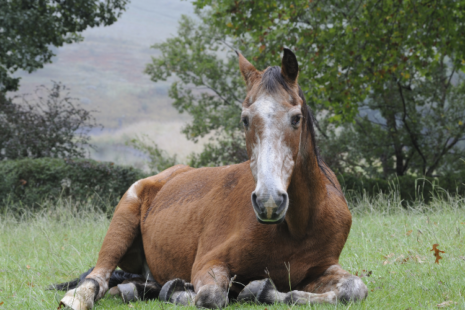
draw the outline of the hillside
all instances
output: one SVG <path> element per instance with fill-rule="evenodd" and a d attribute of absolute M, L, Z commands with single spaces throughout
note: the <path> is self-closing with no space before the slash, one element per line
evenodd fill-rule
<path fill-rule="evenodd" d="M 91 157 L 100 160 L 108 160 L 123 164 L 133 164 L 140 165 L 141 155 L 124 146 L 124 141 L 137 135 L 146 134 L 171 154 L 178 153 L 182 159 L 192 151 L 200 151 L 201 145 L 188 142 L 180 132 L 181 128 L 188 120 L 188 116 L 178 114 L 167 95 L 168 83 L 153 83 L 143 72 L 145 66 L 158 51 L 150 48 L 154 43 L 158 43 L 175 34 L 179 17 L 183 14 L 193 15 L 192 3 L 186 1 L 154 0 L 133 0 L 121 18 L 113 26 L 88 29 L 83 33 L 84 41 L 57 49 L 52 64 L 48 64 L 42 69 L 30 74 L 21 71 L 18 76 L 22 77 L 20 89 L 17 94 L 32 93 L 38 85 L 51 86 L 51 80 L 60 81 L 70 89 L 70 95 L 79 99 L 83 107 L 100 111 L 96 115 L 98 121 L 104 125 L 103 132 L 93 131 L 93 141 L 98 150 L 91 152 Z"/>

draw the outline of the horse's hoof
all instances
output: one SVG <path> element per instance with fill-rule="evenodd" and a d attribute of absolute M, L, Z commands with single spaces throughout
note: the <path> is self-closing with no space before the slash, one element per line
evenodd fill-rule
<path fill-rule="evenodd" d="M 274 295 L 278 293 L 271 279 L 268 279 L 253 281 L 248 284 L 240 293 L 237 298 L 237 301 L 242 302 L 247 302 L 267 304 L 272 304 L 276 302 L 276 298 Z"/>
<path fill-rule="evenodd" d="M 197 294 L 194 299 L 196 307 L 200 308 L 217 309 L 221 309 L 227 306 L 229 302 L 227 291 L 217 285 L 205 285 L 200 288 Z"/>
<path fill-rule="evenodd" d="M 173 279 L 175 280 L 168 281 L 162 288 L 159 295 L 159 300 L 172 303 L 179 305 L 183 305 L 188 306 L 186 305 L 192 304 L 193 298 L 195 297 L 195 293 L 192 284 L 188 283 L 181 279 Z"/>
<path fill-rule="evenodd" d="M 139 299 L 138 292 L 136 286 L 132 283 L 127 283 L 123 284 L 118 284 L 117 287 L 119 290 L 124 303 L 128 303 Z"/>
<path fill-rule="evenodd" d="M 166 302 L 171 302 L 170 300 L 173 295 L 175 292 L 184 291 L 185 281 L 181 279 L 177 278 L 178 279 L 171 280 L 164 284 L 160 292 L 159 299 Z"/>
<path fill-rule="evenodd" d="M 99 285 L 95 280 L 91 279 L 85 279 L 80 286 L 67 292 L 60 302 L 59 307 L 63 306 L 68 307 L 74 310 L 88 310 L 93 308 L 94 304 L 95 297 L 99 291 Z"/>
<path fill-rule="evenodd" d="M 113 287 L 108 290 L 108 294 L 112 296 L 120 296 L 121 293 L 118 287 L 119 286 L 115 286 Z"/>

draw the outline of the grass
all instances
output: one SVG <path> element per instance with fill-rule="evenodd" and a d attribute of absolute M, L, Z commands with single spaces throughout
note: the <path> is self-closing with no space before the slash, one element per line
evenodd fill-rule
<path fill-rule="evenodd" d="M 372 275 L 362 277 L 369 290 L 368 298 L 360 303 L 334 306 L 330 305 L 320 305 L 304 307 L 293 307 L 286 305 L 276 305 L 272 306 L 231 304 L 228 308 L 273 309 L 305 308 L 320 309 L 437 309 L 441 303 L 448 302 L 448 308 L 465 309 L 465 207 L 465 200 L 450 197 L 442 200 L 437 199 L 428 205 L 417 203 L 407 210 L 402 207 L 395 195 L 378 197 L 372 200 L 365 198 L 352 198 L 353 226 L 340 260 L 341 265 L 352 273 Z M 0 219 L 0 309 L 54 309 L 64 293 L 44 290 L 47 284 L 68 281 L 95 264 L 99 249 L 109 224 L 107 216 L 90 205 L 78 206 L 64 199 L 56 205 L 47 205 L 43 212 L 31 214 L 25 211 L 21 214 L 13 214 L 4 207 Z M 98 302 L 95 309 L 173 309 L 177 307 L 156 301 L 123 304 L 121 300 L 107 297 Z M 436 242 L 445 253 L 441 254 L 443 258 L 436 265 L 434 254 L 430 251 Z"/>

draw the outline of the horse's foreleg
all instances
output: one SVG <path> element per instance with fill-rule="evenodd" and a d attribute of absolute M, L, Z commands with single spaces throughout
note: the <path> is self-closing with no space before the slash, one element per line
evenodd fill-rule
<path fill-rule="evenodd" d="M 76 310 L 84 310 L 91 309 L 96 301 L 104 296 L 107 291 L 110 277 L 119 262 L 140 232 L 140 203 L 138 197 L 131 194 L 129 190 L 122 199 L 116 209 L 108 231 L 105 237 L 99 254 L 97 263 L 94 269 L 78 287 L 67 292 L 59 304 L 64 305 Z"/>
<path fill-rule="evenodd" d="M 332 265 L 321 277 L 304 287 L 303 291 L 296 290 L 284 293 L 278 291 L 270 279 L 255 281 L 248 284 L 238 296 L 238 301 L 247 302 L 249 301 L 268 304 L 279 303 L 295 304 L 302 305 L 309 304 L 326 303 L 335 304 L 339 302 L 359 301 L 367 297 L 367 287 L 359 277 L 352 275 L 344 270 L 338 265 Z"/>
<path fill-rule="evenodd" d="M 200 308 L 208 308 L 212 309 L 225 307 L 228 303 L 228 290 L 230 278 L 230 273 L 228 268 L 220 262 L 216 261 L 212 261 L 198 269 L 194 264 L 193 273 L 193 286 L 180 279 L 176 279 L 168 282 L 164 285 L 160 293 L 160 300 L 182 305 L 194 304 Z"/>
<path fill-rule="evenodd" d="M 197 271 L 194 264 L 193 273 L 193 283 L 197 294 L 194 301 L 196 306 L 200 308 L 222 308 L 228 305 L 228 289 L 230 281 L 230 272 L 227 266 L 219 261 L 211 261 L 204 265 Z"/>

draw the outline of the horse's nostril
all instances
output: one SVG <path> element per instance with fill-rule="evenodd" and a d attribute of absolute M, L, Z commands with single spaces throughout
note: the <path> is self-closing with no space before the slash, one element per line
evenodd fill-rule
<path fill-rule="evenodd" d="M 253 192 L 252 195 L 251 199 L 252 199 L 253 204 L 256 206 L 258 206 L 257 197 L 257 196 L 255 192 Z"/>
<path fill-rule="evenodd" d="M 278 208 L 277 212 L 281 212 L 284 207 L 286 206 L 287 202 L 287 195 L 288 194 L 284 193 L 280 195 L 279 196 L 278 201 L 276 201 L 276 204 Z"/>

